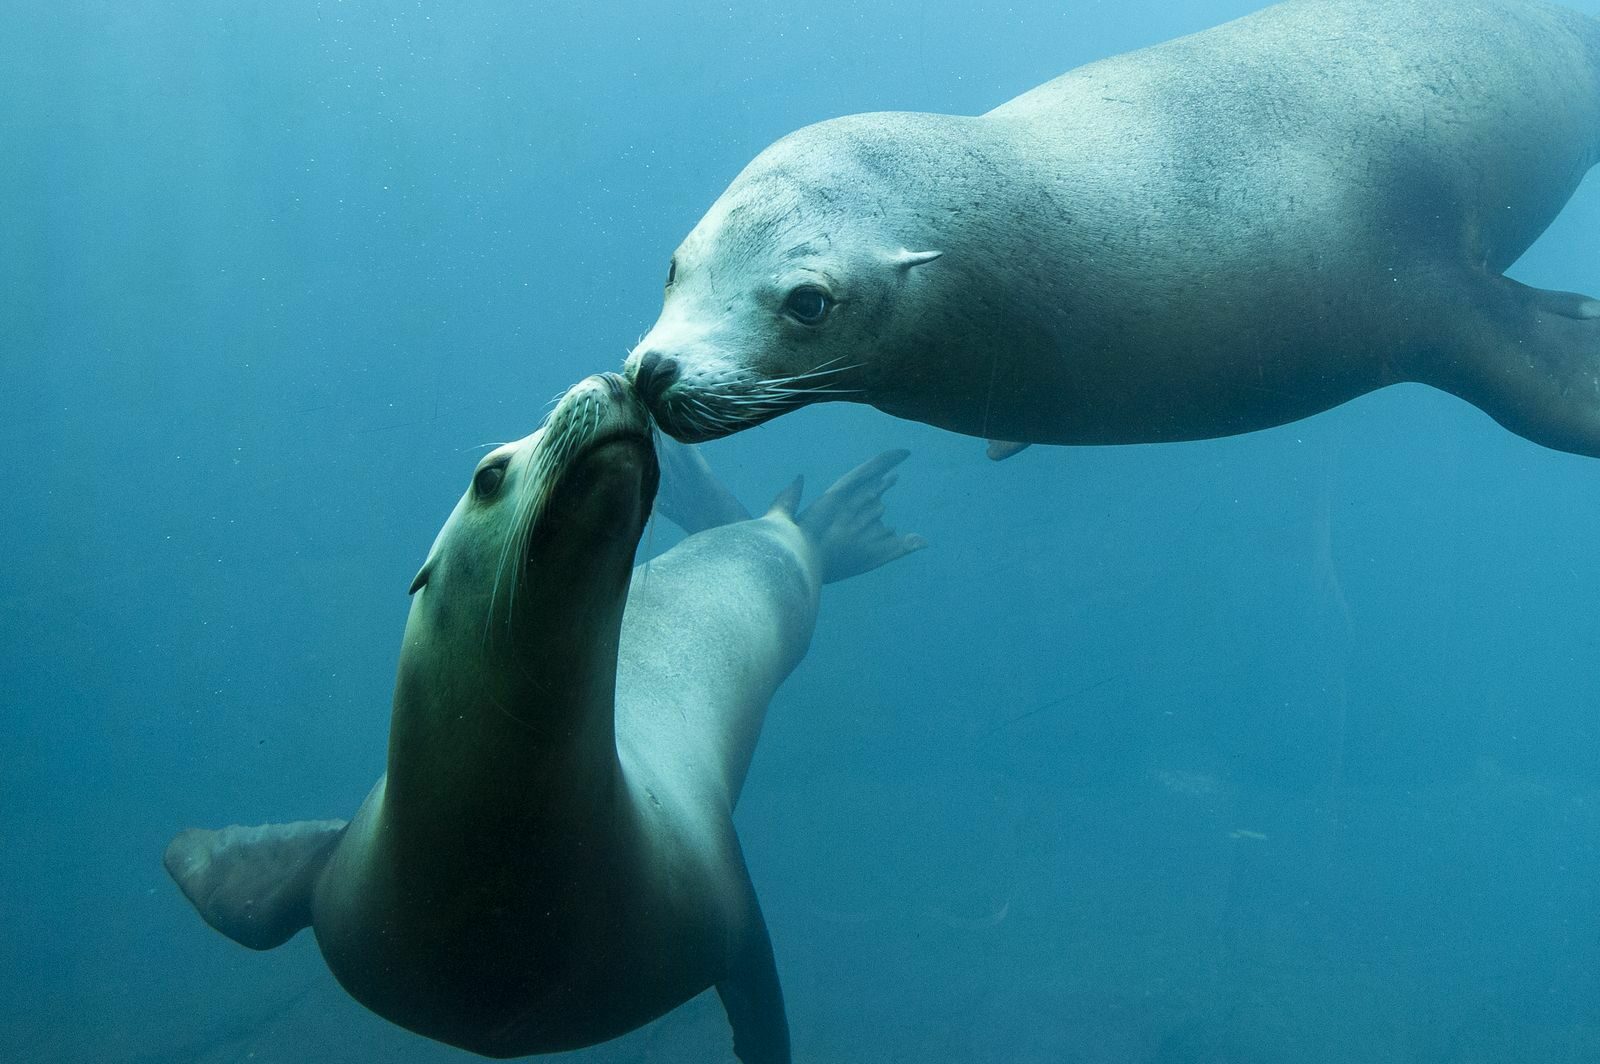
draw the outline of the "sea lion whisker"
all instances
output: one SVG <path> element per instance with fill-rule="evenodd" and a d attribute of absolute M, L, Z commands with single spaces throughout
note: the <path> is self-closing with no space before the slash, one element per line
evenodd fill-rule
<path fill-rule="evenodd" d="M 505 626 L 508 636 L 511 632 L 516 610 L 516 600 L 517 590 L 523 579 L 528 541 L 543 492 L 529 492 L 520 500 L 514 515 L 513 531 L 507 538 L 506 548 L 510 551 L 512 574 L 507 600 Z M 548 434 L 541 442 L 540 452 L 534 456 L 536 461 L 530 463 L 529 474 L 538 476 L 543 482 L 544 474 L 543 463 L 538 461 L 546 451 L 543 445 L 549 441 Z"/>
<path fill-rule="evenodd" d="M 525 573 L 528 548 L 533 530 L 540 520 L 556 478 L 553 474 L 564 465 L 578 439 L 585 432 L 574 430 L 574 419 L 592 414 L 593 397 L 584 395 L 579 413 L 558 421 L 559 408 L 548 413 L 544 421 L 545 433 L 529 463 L 526 475 L 534 477 L 540 485 L 538 490 L 526 494 L 519 501 L 514 517 L 514 530 L 503 545 L 485 621 L 485 640 L 492 627 L 499 590 L 509 561 L 511 573 L 505 609 L 505 629 L 510 634 L 515 620 L 517 592 Z"/>
<path fill-rule="evenodd" d="M 685 419 L 695 436 L 724 435 L 740 427 L 714 412 L 698 399 L 692 398 L 681 408 Z"/>
<path fill-rule="evenodd" d="M 849 388 L 816 386 L 800 388 L 778 387 L 765 387 L 760 394 L 787 397 L 799 397 L 802 401 L 808 396 L 830 394 L 856 394 L 863 390 L 858 388 Z"/>
<path fill-rule="evenodd" d="M 749 412 L 765 413 L 786 411 L 800 404 L 801 400 L 794 399 L 780 395 L 763 395 L 759 396 L 744 396 L 728 399 L 732 404 L 745 408 Z"/>
<path fill-rule="evenodd" d="M 854 363 L 847 365 L 830 368 L 823 368 L 840 360 L 836 358 L 809 372 L 805 373 L 766 379 L 757 379 L 761 385 L 774 386 L 789 385 L 801 381 L 831 376 L 861 368 L 862 363 Z"/>
<path fill-rule="evenodd" d="M 765 401 L 766 397 L 764 392 L 752 392 L 746 393 L 729 391 L 717 393 L 711 397 L 717 402 L 731 406 L 741 406 L 758 405 Z"/>
<path fill-rule="evenodd" d="M 756 399 L 742 392 L 723 390 L 706 397 L 714 401 L 708 407 L 710 414 L 723 424 L 733 424 L 741 422 L 742 418 L 738 416 L 737 409 L 740 405 L 756 402 Z"/>
<path fill-rule="evenodd" d="M 760 385 L 775 387 L 799 387 L 806 388 L 820 386 L 833 386 L 836 382 L 830 379 L 855 367 L 841 367 L 837 370 L 823 373 L 797 375 L 760 381 Z"/>
<path fill-rule="evenodd" d="M 495 576 L 484 620 L 483 641 L 486 646 L 491 633 L 499 590 L 505 574 L 508 561 L 513 555 L 514 550 L 520 538 L 520 532 L 514 531 L 503 544 L 497 564 Z M 508 604 L 508 626 L 510 613 L 514 612 L 515 585 L 521 574 L 517 568 L 513 563 L 513 577 L 509 596 L 511 600 Z M 513 528 L 518 528 L 529 500 L 525 498 L 518 501 L 515 520 L 519 523 Z"/>
<path fill-rule="evenodd" d="M 494 612 L 500 586 L 509 560 L 511 564 L 512 574 L 508 595 L 506 624 L 509 632 L 512 617 L 515 612 L 515 592 L 522 575 L 522 566 L 516 559 L 525 555 L 526 529 L 529 523 L 529 511 L 533 505 L 535 493 L 531 493 L 519 500 L 514 517 L 513 532 L 505 539 L 496 571 L 496 575 L 485 620 L 484 637 L 487 641 L 493 622 Z"/>
<path fill-rule="evenodd" d="M 812 387 L 803 389 L 795 389 L 793 394 L 802 395 L 834 395 L 861 394 L 865 389 L 852 387 Z"/>
<path fill-rule="evenodd" d="M 708 392 L 706 397 L 720 403 L 730 404 L 737 404 L 741 402 L 759 401 L 764 393 L 765 389 L 755 382 L 740 382 L 735 385 L 724 386 L 713 391 Z"/>
<path fill-rule="evenodd" d="M 701 435 L 701 429 L 694 411 L 685 404 L 680 404 L 673 413 L 674 418 L 682 424 L 685 430 L 692 431 L 696 436 Z M 660 415 L 652 411 L 652 423 L 654 423 Z"/>
<path fill-rule="evenodd" d="M 734 418 L 719 410 L 697 399 L 692 399 L 693 406 L 700 411 L 703 416 L 712 426 L 731 431 L 743 425 L 747 419 Z"/>
<path fill-rule="evenodd" d="M 847 365 L 836 365 L 841 361 L 842 357 L 826 361 L 803 373 L 773 377 L 767 379 L 767 383 L 782 383 L 818 377 L 833 375 L 859 367 L 861 363 L 854 363 Z"/>
<path fill-rule="evenodd" d="M 727 419 L 698 396 L 688 396 L 684 398 L 686 405 L 714 424 L 721 423 L 729 423 Z M 721 400 L 728 397 L 720 393 L 712 393 L 706 397 L 715 400 Z"/>

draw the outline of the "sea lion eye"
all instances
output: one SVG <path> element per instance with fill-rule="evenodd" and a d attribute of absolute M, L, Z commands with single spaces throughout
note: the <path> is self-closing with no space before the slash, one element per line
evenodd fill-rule
<path fill-rule="evenodd" d="M 503 461 L 480 469 L 475 475 L 473 481 L 473 488 L 479 499 L 488 499 L 498 492 L 504 478 L 507 463 Z"/>
<path fill-rule="evenodd" d="M 802 324 L 813 325 L 820 323 L 828 314 L 835 302 L 823 289 L 813 285 L 801 285 L 790 292 L 784 303 L 784 311 Z"/>

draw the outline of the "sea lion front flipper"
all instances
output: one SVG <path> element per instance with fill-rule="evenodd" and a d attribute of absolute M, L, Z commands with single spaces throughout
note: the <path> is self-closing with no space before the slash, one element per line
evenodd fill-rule
<path fill-rule="evenodd" d="M 732 1027 L 735 1054 L 742 1064 L 791 1064 L 790 1038 L 785 1008 L 769 934 L 754 889 L 749 888 L 747 921 L 743 937 L 732 957 L 728 976 L 715 985 Z"/>
<path fill-rule="evenodd" d="M 698 448 L 661 435 L 657 440 L 657 453 L 661 472 L 660 487 L 655 503 L 656 510 L 689 534 L 749 519 L 751 515 L 714 474 Z"/>
<path fill-rule="evenodd" d="M 311 896 L 315 881 L 346 827 L 346 821 L 332 820 L 246 827 L 232 826 L 219 830 L 189 829 L 179 834 L 167 846 L 163 860 L 167 870 L 209 925 L 234 940 L 252 949 L 265 950 L 278 947 L 311 922 Z"/>
<path fill-rule="evenodd" d="M 1003 461 L 1015 455 L 1028 448 L 1031 444 L 995 439 L 987 440 L 986 457 L 995 462 Z"/>
<path fill-rule="evenodd" d="M 1469 303 L 1455 312 L 1454 348 L 1435 364 L 1423 363 L 1416 377 L 1470 401 L 1510 431 L 1550 448 L 1600 458 L 1600 300 L 1574 293 L 1536 289 L 1497 275 L 1463 284 Z"/>

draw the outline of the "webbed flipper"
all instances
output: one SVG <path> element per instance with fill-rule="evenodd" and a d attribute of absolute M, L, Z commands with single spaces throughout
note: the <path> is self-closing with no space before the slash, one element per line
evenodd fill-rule
<path fill-rule="evenodd" d="M 1468 400 L 1512 432 L 1550 448 L 1600 458 L 1600 301 L 1582 294 L 1536 289 L 1497 275 L 1464 282 L 1456 305 L 1449 347 L 1419 365 L 1418 378 Z"/>
<path fill-rule="evenodd" d="M 657 438 L 657 453 L 661 471 L 660 487 L 655 502 L 655 509 L 689 534 L 749 519 L 751 515 L 714 474 L 697 447 L 678 442 L 670 437 L 662 436 Z"/>
<path fill-rule="evenodd" d="M 209 925 L 235 941 L 252 949 L 267 950 L 281 945 L 311 922 L 311 897 L 317 876 L 346 828 L 345 820 L 328 820 L 248 827 L 232 826 L 218 830 L 188 829 L 171 840 L 164 854 L 164 866 Z"/>
<path fill-rule="evenodd" d="M 897 482 L 891 471 L 910 454 L 904 450 L 892 450 L 878 455 L 840 477 L 818 500 L 796 516 L 796 521 L 823 556 L 823 583 L 831 583 L 861 574 L 928 546 L 926 540 L 918 534 L 898 534 L 882 522 L 885 511 L 882 495 Z M 799 481 L 773 505 L 792 513 L 799 502 Z"/>

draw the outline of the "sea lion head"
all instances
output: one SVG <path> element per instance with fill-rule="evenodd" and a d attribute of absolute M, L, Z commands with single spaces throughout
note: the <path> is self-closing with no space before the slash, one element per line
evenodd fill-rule
<path fill-rule="evenodd" d="M 731 184 L 679 246 L 669 263 L 661 316 L 628 357 L 625 371 L 663 430 L 686 442 L 707 440 L 758 424 L 800 405 L 824 399 L 864 399 L 884 365 L 877 349 L 883 337 L 904 335 L 903 318 L 916 315 L 915 300 L 907 298 L 921 266 L 940 257 L 940 250 L 918 250 L 913 234 L 927 229 L 918 211 L 905 209 L 904 185 L 918 182 L 917 120 L 938 116 L 858 115 L 806 127 L 766 148 Z"/>
<path fill-rule="evenodd" d="M 596 650 L 614 666 L 617 632 L 637 544 L 652 507 L 659 476 L 649 417 L 625 379 L 615 373 L 586 378 L 563 395 L 539 431 L 490 451 L 476 464 L 469 485 L 437 537 L 411 587 L 413 599 L 401 664 L 402 677 L 438 689 L 480 684 L 550 685 L 542 673 L 587 661 Z M 504 707 L 523 701 L 527 693 L 507 688 L 487 694 Z M 595 660 L 596 682 L 611 682 L 604 660 Z"/>

